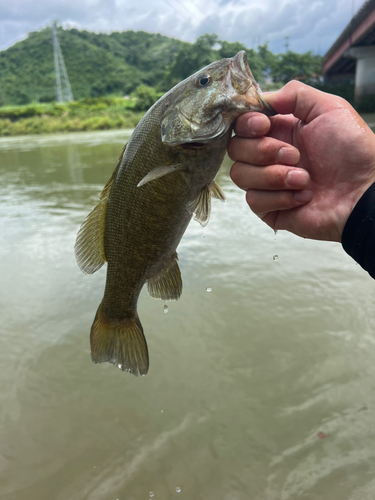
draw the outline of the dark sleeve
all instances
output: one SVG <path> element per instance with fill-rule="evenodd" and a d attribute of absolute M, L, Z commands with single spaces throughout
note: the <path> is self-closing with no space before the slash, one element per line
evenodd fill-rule
<path fill-rule="evenodd" d="M 375 279 L 375 182 L 362 196 L 355 206 L 346 223 L 342 236 L 342 245 L 344 249 L 353 259 Z"/>

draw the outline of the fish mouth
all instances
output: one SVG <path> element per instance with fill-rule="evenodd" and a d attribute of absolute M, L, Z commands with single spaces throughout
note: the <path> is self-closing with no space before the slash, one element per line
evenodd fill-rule
<path fill-rule="evenodd" d="M 249 67 L 247 60 L 247 56 L 246 52 L 243 50 L 239 52 L 232 59 L 235 66 L 236 66 L 242 71 L 244 75 L 247 75 L 256 87 L 259 90 L 259 86 L 255 80 L 255 79 Z"/>
<path fill-rule="evenodd" d="M 233 86 L 238 93 L 244 96 L 250 107 L 249 110 L 262 112 L 268 116 L 273 116 L 277 114 L 273 108 L 260 96 L 261 90 L 252 73 L 248 64 L 246 51 L 242 50 L 235 55 L 231 60 L 230 71 L 230 75 Z"/>

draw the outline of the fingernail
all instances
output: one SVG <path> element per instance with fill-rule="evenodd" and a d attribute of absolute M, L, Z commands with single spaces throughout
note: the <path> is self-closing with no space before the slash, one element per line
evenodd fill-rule
<path fill-rule="evenodd" d="M 294 192 L 294 197 L 295 201 L 302 203 L 305 203 L 310 202 L 313 196 L 313 192 L 309 190 L 302 190 L 304 191 L 299 191 L 295 193 Z"/>
<path fill-rule="evenodd" d="M 292 147 L 283 147 L 279 150 L 278 155 L 278 161 L 283 164 L 288 165 L 294 165 L 298 162 L 300 158 L 300 154 L 298 150 Z"/>
<path fill-rule="evenodd" d="M 302 188 L 306 186 L 309 180 L 309 175 L 307 171 L 300 169 L 296 170 L 291 170 L 287 173 L 286 177 L 286 181 L 288 185 L 294 188 Z"/>
<path fill-rule="evenodd" d="M 255 134 L 253 135 L 258 135 L 266 130 L 268 125 L 267 118 L 263 115 L 254 115 L 249 118 L 247 122 L 247 127 L 250 133 Z"/>

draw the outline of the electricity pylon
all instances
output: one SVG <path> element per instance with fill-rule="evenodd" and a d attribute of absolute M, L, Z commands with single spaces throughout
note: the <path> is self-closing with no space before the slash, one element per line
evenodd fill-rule
<path fill-rule="evenodd" d="M 52 32 L 53 43 L 54 53 L 55 73 L 56 85 L 56 96 L 57 102 L 66 102 L 73 101 L 74 99 L 71 88 L 63 57 L 57 35 L 56 27 L 57 23 L 54 21 L 51 28 Z"/>

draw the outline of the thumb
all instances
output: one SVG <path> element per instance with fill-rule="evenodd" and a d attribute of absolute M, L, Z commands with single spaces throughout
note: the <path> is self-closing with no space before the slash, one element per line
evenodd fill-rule
<path fill-rule="evenodd" d="M 291 81 L 278 91 L 273 93 L 268 93 L 262 94 L 262 98 L 280 114 L 292 114 L 297 118 L 307 123 L 310 122 L 319 116 L 329 111 L 344 107 L 348 104 L 342 98 L 325 93 L 307 85 L 297 81 Z"/>

